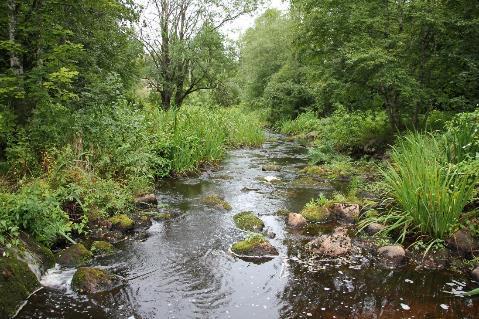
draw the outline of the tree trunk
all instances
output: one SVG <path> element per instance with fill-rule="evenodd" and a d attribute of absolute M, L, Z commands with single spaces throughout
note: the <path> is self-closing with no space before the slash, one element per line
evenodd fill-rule
<path fill-rule="evenodd" d="M 8 5 L 8 14 L 9 40 L 14 44 L 16 40 L 17 24 L 17 19 L 18 11 L 19 7 L 15 0 L 8 0 L 7 7 Z M 23 66 L 21 62 L 20 58 L 13 48 L 10 52 L 10 67 L 15 75 L 23 75 Z"/>

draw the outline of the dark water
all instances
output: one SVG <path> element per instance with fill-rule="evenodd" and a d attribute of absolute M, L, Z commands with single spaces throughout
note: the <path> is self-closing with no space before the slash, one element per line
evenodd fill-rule
<path fill-rule="evenodd" d="M 98 265 L 106 267 L 127 279 L 127 285 L 117 290 L 90 298 L 78 296 L 67 288 L 72 274 L 71 270 L 54 270 L 42 280 L 48 286 L 33 295 L 17 318 L 269 318 L 479 318 L 479 300 L 456 297 L 446 292 L 458 288 L 468 289 L 477 285 L 457 274 L 440 271 L 416 271 L 410 267 L 392 270 L 377 266 L 367 251 L 357 251 L 349 258 L 330 260 L 308 259 L 303 249 L 304 244 L 320 231 L 329 231 L 331 225 L 310 227 L 301 232 L 291 232 L 285 226 L 283 218 L 274 213 L 280 209 L 299 211 L 306 202 L 322 193 L 330 194 L 343 184 L 322 182 L 315 187 L 291 185 L 299 170 L 306 165 L 306 150 L 298 144 L 279 139 L 266 143 L 262 149 L 232 151 L 219 169 L 193 178 L 184 178 L 166 181 L 159 185 L 158 195 L 163 208 L 183 213 L 178 218 L 154 224 L 148 231 L 149 235 L 145 240 L 124 243 L 119 254 L 96 261 Z M 232 243 L 244 237 L 245 233 L 235 228 L 232 217 L 235 213 L 245 210 L 255 211 L 276 235 L 271 241 L 280 253 L 280 257 L 260 263 L 246 262 L 231 256 L 227 250 Z M 210 209 L 201 204 L 201 197 L 210 194 L 220 194 L 234 207 L 231 212 L 223 212 Z M 273 162 L 284 165 L 282 172 L 262 172 L 262 165 Z M 270 185 L 261 179 L 266 176 L 278 176 L 283 182 Z"/>

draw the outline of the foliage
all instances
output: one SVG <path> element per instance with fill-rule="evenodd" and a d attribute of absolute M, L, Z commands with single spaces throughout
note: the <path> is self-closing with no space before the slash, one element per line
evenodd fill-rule
<path fill-rule="evenodd" d="M 387 222 L 389 225 L 385 232 L 398 230 L 400 240 L 404 240 L 407 234 L 415 230 L 437 239 L 445 239 L 459 222 L 459 217 L 467 203 L 472 200 L 474 193 L 474 188 L 477 178 L 464 173 L 455 165 L 448 160 L 442 138 L 434 136 L 413 134 L 403 138 L 393 150 L 391 156 L 391 163 L 383 173 L 390 195 L 398 205 L 399 211 L 390 213 L 373 219 L 380 222 Z M 447 139 L 446 145 L 451 145 Z"/>

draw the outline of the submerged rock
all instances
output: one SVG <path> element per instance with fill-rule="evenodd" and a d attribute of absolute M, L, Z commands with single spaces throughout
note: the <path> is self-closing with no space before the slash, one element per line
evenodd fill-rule
<path fill-rule="evenodd" d="M 378 251 L 378 255 L 382 258 L 382 262 L 386 265 L 390 267 L 397 267 L 399 266 L 405 261 L 406 253 L 405 249 L 400 245 L 387 245 L 389 246 L 384 246 L 379 248 Z"/>
<path fill-rule="evenodd" d="M 202 203 L 206 205 L 211 207 L 216 208 L 227 210 L 231 210 L 232 208 L 230 204 L 220 197 L 218 195 L 212 194 L 213 195 L 209 195 L 202 198 Z"/>
<path fill-rule="evenodd" d="M 332 234 L 322 235 L 312 241 L 308 243 L 308 248 L 313 252 L 322 255 L 330 257 L 336 257 L 347 254 L 351 251 L 352 247 L 351 239 L 347 233 L 347 229 L 343 227 L 337 227 Z"/>
<path fill-rule="evenodd" d="M 98 268 L 88 267 L 80 267 L 75 273 L 72 279 L 72 289 L 77 292 L 87 294 L 93 294 L 102 292 L 109 291 L 121 285 L 122 281 L 119 277 L 104 270 Z"/>
<path fill-rule="evenodd" d="M 372 223 L 368 225 L 365 230 L 367 234 L 371 235 L 371 236 L 376 234 L 381 231 L 383 231 L 386 227 L 385 225 L 377 223 Z"/>
<path fill-rule="evenodd" d="M 263 166 L 262 167 L 262 171 L 279 171 L 281 170 L 281 166 L 276 164 L 268 164 Z"/>
<path fill-rule="evenodd" d="M 474 280 L 479 282 L 479 266 L 477 266 L 471 273 L 472 277 Z"/>
<path fill-rule="evenodd" d="M 262 235 L 254 235 L 249 237 L 244 240 L 234 243 L 231 248 L 231 251 L 235 254 L 240 257 L 266 257 L 276 255 L 278 255 L 278 252 L 275 247 L 270 244 Z"/>
<path fill-rule="evenodd" d="M 360 211 L 360 207 L 358 204 L 337 203 L 333 204 L 329 207 L 329 208 L 331 212 L 337 220 L 343 221 L 348 223 L 352 223 L 356 221 L 359 217 Z"/>
<path fill-rule="evenodd" d="M 94 241 L 92 244 L 90 251 L 95 255 L 100 255 L 111 254 L 114 250 L 114 248 L 112 244 L 108 242 L 104 241 Z"/>
<path fill-rule="evenodd" d="M 306 225 L 307 223 L 306 217 L 305 219 L 303 216 L 303 215 L 296 213 L 289 213 L 288 216 L 288 220 L 287 222 L 288 226 L 295 228 L 300 228 Z"/>
<path fill-rule="evenodd" d="M 134 221 L 129 217 L 125 214 L 119 214 L 109 218 L 108 220 L 111 224 L 111 228 L 115 230 L 118 230 L 124 232 L 129 231 L 134 229 Z"/>
<path fill-rule="evenodd" d="M 137 206 L 142 207 L 147 207 L 155 205 L 159 204 L 158 203 L 157 199 L 155 194 L 148 194 L 135 198 L 135 200 L 134 201 Z"/>
<path fill-rule="evenodd" d="M 71 246 L 63 250 L 57 254 L 57 263 L 63 266 L 71 267 L 75 267 L 82 266 L 87 264 L 91 261 L 92 257 L 92 253 L 86 249 L 83 244 L 78 243 Z"/>
<path fill-rule="evenodd" d="M 248 211 L 247 211 L 236 214 L 233 218 L 235 223 L 237 227 L 243 230 L 252 231 L 260 231 L 264 228 L 264 224 L 263 221 L 252 212 Z"/>
<path fill-rule="evenodd" d="M 38 280 L 34 273 L 28 267 L 27 263 L 17 259 L 9 257 L 0 257 L 0 318 L 8 318 L 12 317 L 23 303 L 25 299 L 38 288 L 40 287 Z"/>
<path fill-rule="evenodd" d="M 457 251 L 460 255 L 464 256 L 468 256 L 473 254 L 474 252 L 479 250 L 479 244 L 476 240 L 470 233 L 470 232 L 464 229 L 462 229 L 457 231 L 449 238 L 447 242 L 448 246 Z"/>

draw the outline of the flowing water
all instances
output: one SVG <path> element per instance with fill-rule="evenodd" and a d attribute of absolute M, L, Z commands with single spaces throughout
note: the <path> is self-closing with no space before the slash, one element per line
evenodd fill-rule
<path fill-rule="evenodd" d="M 291 231 L 285 225 L 284 218 L 275 213 L 281 209 L 299 211 L 306 202 L 322 193 L 328 194 L 345 187 L 343 182 L 324 182 L 311 187 L 293 183 L 300 169 L 306 165 L 306 149 L 297 143 L 287 141 L 274 135 L 261 149 L 233 150 L 219 168 L 199 176 L 166 180 L 159 185 L 157 194 L 162 208 L 182 213 L 178 218 L 153 224 L 144 240 L 130 241 L 122 244 L 118 253 L 95 261 L 96 265 L 106 268 L 126 278 L 126 285 L 113 291 L 89 298 L 75 294 L 69 288 L 73 269 L 52 269 L 41 281 L 45 287 L 33 295 L 19 314 L 19 318 L 267 318 L 479 318 L 479 300 L 457 297 L 447 292 L 471 288 L 478 285 L 458 274 L 444 271 L 418 270 L 408 267 L 392 270 L 380 267 L 367 250 L 355 251 L 351 257 L 332 260 L 311 259 L 304 251 L 304 244 L 321 232 L 330 232 L 333 225 L 311 226 L 302 231 Z M 269 241 L 279 250 L 279 256 L 270 260 L 248 262 L 231 256 L 228 251 L 231 244 L 246 235 L 234 226 L 232 215 L 246 210 L 255 212 L 262 218 L 268 229 L 277 235 Z M 226 212 L 207 208 L 201 202 L 202 196 L 217 193 L 232 205 L 233 210 Z M 263 172 L 261 166 L 274 162 L 282 165 L 281 172 Z M 272 184 L 263 180 L 267 176 L 277 176 L 282 182 Z"/>

